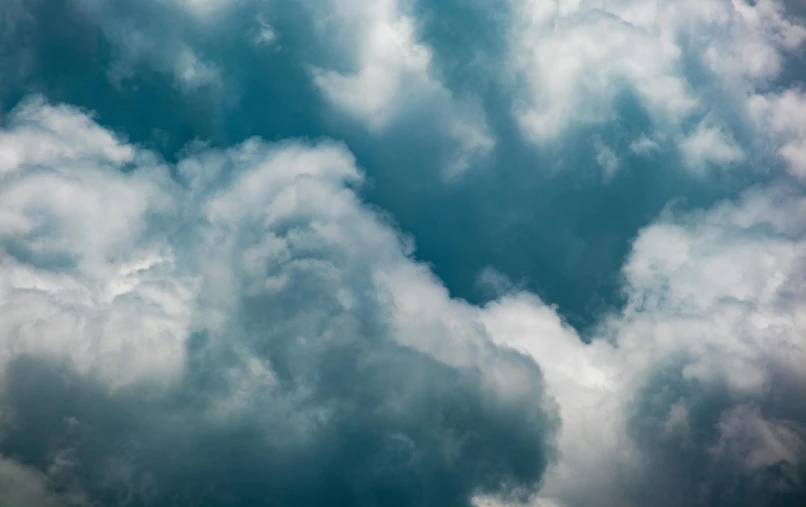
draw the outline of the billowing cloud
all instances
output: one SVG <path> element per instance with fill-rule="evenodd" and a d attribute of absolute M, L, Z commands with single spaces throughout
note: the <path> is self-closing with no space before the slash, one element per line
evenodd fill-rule
<path fill-rule="evenodd" d="M 181 362 L 181 346 L 188 327 L 189 307 L 195 281 L 177 276 L 160 277 L 176 271 L 171 246 L 162 240 L 149 237 L 151 216 L 173 216 L 170 178 L 164 166 L 121 141 L 80 112 L 65 106 L 48 107 L 39 98 L 22 103 L 9 119 L 7 128 L 0 136 L 0 196 L 0 237 L 3 245 L 2 274 L 2 333 L 4 337 L 0 361 L 5 364 L 21 353 L 69 355 L 81 371 L 94 371 L 113 382 L 125 382 L 132 376 L 169 372 Z M 117 170 L 129 164 L 141 166 L 127 175 Z"/>
<path fill-rule="evenodd" d="M 805 10 L 784 0 L 467 2 L 264 2 L 248 0 L 110 2 L 17 0 L 0 4 L 0 232 L 0 504 L 14 507 L 246 505 L 639 507 L 726 506 L 801 507 L 806 501 L 806 299 L 805 96 L 802 84 Z"/>
<path fill-rule="evenodd" d="M 760 131 L 766 133 L 779 156 L 786 162 L 790 172 L 801 180 L 806 176 L 806 131 L 801 120 L 806 112 L 806 94 L 802 89 L 791 88 L 779 93 L 760 94 L 753 97 L 751 103 L 751 111 Z"/>
<path fill-rule="evenodd" d="M 99 126 L 81 111 L 32 99 L 15 109 L 0 139 L 4 156 L 0 232 L 2 240 L 2 451 L 10 472 L 28 481 L 8 495 L 53 495 L 55 505 L 66 505 L 57 495 L 69 485 L 78 497 L 108 505 L 194 503 L 248 505 L 256 501 L 300 505 L 342 504 L 349 505 L 466 505 L 476 492 L 519 493 L 536 489 L 552 453 L 551 436 L 556 425 L 552 402 L 543 395 L 541 372 L 532 359 L 493 344 L 474 307 L 452 299 L 426 268 L 410 260 L 406 243 L 386 220 L 360 203 L 352 187 L 362 181 L 351 154 L 339 144 L 286 142 L 272 146 L 255 140 L 225 151 L 197 149 L 172 168 Z"/>
<path fill-rule="evenodd" d="M 782 188 L 758 188 L 748 193 L 737 203 L 726 203 L 710 211 L 681 215 L 672 212 L 640 233 L 624 269 L 628 299 L 625 309 L 603 322 L 592 342 L 586 344 L 533 296 L 516 294 L 488 306 L 485 323 L 495 339 L 531 353 L 543 367 L 549 391 L 558 401 L 563 424 L 559 440 L 561 457 L 549 472 L 540 496 L 567 506 L 620 505 L 783 505 L 788 496 L 802 495 L 806 473 L 806 414 L 799 400 L 806 388 L 803 279 L 806 262 L 802 216 L 806 200 Z"/>
<path fill-rule="evenodd" d="M 344 40 L 344 44 L 355 47 L 357 70 L 354 74 L 343 74 L 338 71 L 315 69 L 316 82 L 336 105 L 368 122 L 371 128 L 379 129 L 387 124 L 405 103 L 407 94 L 433 94 L 440 87 L 428 75 L 431 57 L 430 50 L 417 41 L 413 20 L 401 13 L 397 0 L 388 0 L 380 2 L 367 2 L 357 1 L 349 3 L 336 2 L 331 7 L 335 25 L 334 29 Z"/>
<path fill-rule="evenodd" d="M 744 159 L 744 152 L 725 128 L 743 130 L 750 97 L 767 89 L 806 42 L 806 28 L 789 18 L 782 3 L 772 0 L 758 2 L 734 1 L 661 2 L 642 0 L 606 2 L 555 1 L 536 2 L 516 0 L 512 2 L 512 17 L 507 69 L 521 90 L 512 110 L 527 138 L 543 146 L 563 138 L 569 131 L 631 121 L 622 110 L 625 99 L 634 98 L 648 111 L 652 130 L 643 134 L 679 149 L 685 165 L 698 172 L 710 165 L 729 166 Z M 715 119 L 727 125 L 713 125 Z"/>
<path fill-rule="evenodd" d="M 458 142 L 458 151 L 447 170 L 450 175 L 461 172 L 472 163 L 474 157 L 485 156 L 495 147 L 495 141 L 487 127 L 485 114 L 470 97 L 459 101 L 436 77 L 432 62 L 432 50 L 418 40 L 416 22 L 407 12 L 406 2 L 395 0 L 370 1 L 352 0 L 347 2 L 327 2 L 315 16 L 326 20 L 318 23 L 325 29 L 323 33 L 331 32 L 336 43 L 348 49 L 355 70 L 345 71 L 315 67 L 313 72 L 316 84 L 336 107 L 364 122 L 372 131 L 381 131 L 412 108 L 436 108 L 439 112 L 441 127 L 444 133 Z"/>

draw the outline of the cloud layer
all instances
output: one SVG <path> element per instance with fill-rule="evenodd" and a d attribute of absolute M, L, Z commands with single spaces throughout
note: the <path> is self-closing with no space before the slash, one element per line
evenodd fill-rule
<path fill-rule="evenodd" d="M 17 0 L 0 5 L 0 502 L 13 507 L 134 506 L 541 506 L 545 507 L 704 506 L 793 507 L 806 503 L 806 220 L 806 93 L 803 88 L 806 27 L 797 3 L 773 0 L 420 2 L 404 0 L 316 2 Z"/>

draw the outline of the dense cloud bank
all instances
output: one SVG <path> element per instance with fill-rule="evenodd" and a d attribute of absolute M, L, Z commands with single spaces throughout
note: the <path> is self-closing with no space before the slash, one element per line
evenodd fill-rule
<path fill-rule="evenodd" d="M 805 13 L 797 2 L 726 0 L 664 2 L 652 0 L 351 1 L 269 2 L 251 0 L 11 0 L 0 7 L 0 504 L 13 507 L 134 506 L 541 506 L 546 507 L 701 506 L 794 507 L 806 504 L 806 166 Z"/>
<path fill-rule="evenodd" d="M 550 437 L 557 423 L 552 407 L 544 398 L 540 371 L 532 359 L 491 344 L 472 307 L 448 299 L 443 288 L 405 254 L 405 241 L 376 213 L 361 206 L 350 187 L 362 178 L 347 150 L 333 143 L 267 145 L 256 140 L 223 152 L 203 148 L 178 163 L 175 180 L 153 155 L 122 143 L 75 109 L 29 100 L 13 113 L 3 137 L 3 322 L 4 454 L 28 467 L 42 467 L 57 488 L 108 504 L 171 505 L 186 502 L 247 506 L 261 501 L 291 505 L 466 505 L 475 491 L 513 491 L 537 484 L 552 452 Z"/>

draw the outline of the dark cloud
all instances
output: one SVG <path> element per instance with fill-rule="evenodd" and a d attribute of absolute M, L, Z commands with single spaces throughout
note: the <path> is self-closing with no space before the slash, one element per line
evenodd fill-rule
<path fill-rule="evenodd" d="M 659 505 L 747 506 L 768 505 L 798 505 L 797 498 L 802 496 L 806 487 L 806 471 L 803 464 L 806 414 L 798 400 L 804 388 L 803 382 L 776 381 L 767 388 L 775 395 L 738 397 L 723 386 L 714 386 L 683 377 L 680 365 L 671 365 L 668 370 L 655 373 L 639 395 L 633 408 L 631 419 L 632 431 L 637 441 L 646 449 L 654 465 L 635 492 L 636 501 L 652 501 Z"/>
<path fill-rule="evenodd" d="M 54 488 L 77 487 L 90 499 L 105 505 L 400 505 L 468 505 L 472 494 L 536 486 L 548 459 L 542 430 L 548 424 L 539 407 L 508 406 L 485 389 L 477 373 L 452 369 L 410 351 L 362 352 L 348 349 L 330 351 L 316 372 L 324 378 L 291 408 L 282 394 L 250 401 L 249 415 L 217 424 L 206 423 L 198 400 L 216 379 L 193 380 L 202 374 L 190 366 L 186 388 L 176 393 L 152 393 L 129 390 L 113 394 L 67 368 L 40 359 L 20 358 L 10 365 L 5 377 L 5 417 L 3 453 L 27 465 L 50 471 L 59 456 L 68 456 L 70 466 L 54 479 Z M 291 384 L 283 389 L 292 392 L 301 388 Z M 221 365 L 197 366 L 215 369 Z"/>

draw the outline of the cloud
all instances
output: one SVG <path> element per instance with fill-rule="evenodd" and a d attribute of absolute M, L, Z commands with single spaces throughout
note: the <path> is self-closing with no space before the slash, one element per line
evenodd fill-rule
<path fill-rule="evenodd" d="M 678 69 L 680 50 L 668 41 L 606 10 L 582 8 L 578 2 L 516 2 L 514 6 L 510 64 L 515 72 L 522 74 L 527 94 L 515 112 L 524 131 L 535 141 L 555 139 L 573 124 L 597 124 L 613 119 L 615 112 L 613 108 L 617 95 L 625 86 L 632 87 L 659 121 L 672 123 L 689 114 L 697 105 Z"/>
<path fill-rule="evenodd" d="M 420 40 L 413 6 L 396 0 L 336 2 L 324 1 L 304 5 L 226 0 L 151 0 L 113 3 L 90 0 L 66 0 L 57 7 L 87 35 L 86 56 L 103 68 L 109 82 L 124 99 L 148 89 L 163 76 L 168 77 L 178 93 L 178 100 L 195 104 L 193 114 L 217 118 L 221 111 L 238 111 L 244 95 L 266 94 L 265 73 L 292 74 L 304 69 L 310 86 L 322 97 L 306 97 L 307 102 L 323 100 L 330 106 L 329 111 L 316 111 L 317 115 L 328 116 L 343 134 L 358 125 L 377 138 L 414 121 L 444 140 L 445 155 L 436 168 L 447 176 L 455 176 L 487 160 L 497 144 L 478 96 L 471 91 L 454 94 L 441 80 L 438 67 L 432 62 L 432 50 Z M 9 44 L 18 58 L 8 63 L 9 72 L 23 72 L 19 40 L 30 37 L 33 55 L 48 60 L 49 54 L 38 47 L 38 38 L 47 39 L 60 20 L 49 20 L 52 12 L 33 0 L 22 0 L 32 12 L 26 29 Z M 244 130 L 261 130 L 269 122 L 253 120 Z M 280 46 L 277 42 L 282 31 L 291 33 Z M 70 47 L 75 40 L 68 38 L 59 45 Z M 160 98 L 171 93 L 159 89 Z M 200 107 L 211 112 L 206 115 L 199 112 Z M 244 27 L 247 18 L 252 26 Z"/>
<path fill-rule="evenodd" d="M 338 22 L 347 26 L 337 28 L 348 32 L 357 31 L 358 36 L 347 43 L 356 46 L 358 69 L 353 75 L 319 69 L 314 70 L 316 83 L 335 104 L 349 112 L 367 121 L 371 128 L 380 129 L 391 121 L 396 109 L 402 107 L 405 94 L 432 94 L 440 88 L 428 75 L 431 56 L 428 49 L 416 41 L 413 20 L 399 12 L 397 1 L 388 0 L 382 2 L 365 4 L 359 1 L 348 4 L 333 4 L 332 11 Z M 359 19 L 353 18 L 358 13 Z"/>
<path fill-rule="evenodd" d="M 751 190 L 737 202 L 727 202 L 708 211 L 680 214 L 672 212 L 640 233 L 624 269 L 627 306 L 601 323 L 592 341 L 586 344 L 533 296 L 516 293 L 485 308 L 485 323 L 495 340 L 529 352 L 543 367 L 549 392 L 558 401 L 563 425 L 559 437 L 560 460 L 550 468 L 537 501 L 548 499 L 567 506 L 618 505 L 783 505 L 787 498 L 801 498 L 806 476 L 806 414 L 798 401 L 806 386 L 803 316 L 806 297 L 802 289 L 806 252 L 801 216 L 806 203 L 802 196 L 782 188 L 759 188 Z"/>
<path fill-rule="evenodd" d="M 697 126 L 696 130 L 680 142 L 680 149 L 685 163 L 693 169 L 704 170 L 711 164 L 724 165 L 734 164 L 744 159 L 744 154 L 734 141 L 731 135 L 724 132 L 716 126 L 709 126 L 707 121 L 703 121 Z"/>
<path fill-rule="evenodd" d="M 487 126 L 484 113 L 473 98 L 457 99 L 438 79 L 432 65 L 432 50 L 418 40 L 416 21 L 407 11 L 407 7 L 396 0 L 372 2 L 352 0 L 348 2 L 327 3 L 316 16 L 327 20 L 318 22 L 335 32 L 334 40 L 354 62 L 352 71 L 346 71 L 317 67 L 313 68 L 314 81 L 328 100 L 337 108 L 365 123 L 371 131 L 381 132 L 411 109 L 429 108 L 440 112 L 434 119 L 440 124 L 442 132 L 458 143 L 457 153 L 446 169 L 449 175 L 459 174 L 470 166 L 474 158 L 486 156 L 495 147 L 495 140 Z"/>
<path fill-rule="evenodd" d="M 164 278 L 159 275 L 176 271 L 170 245 L 148 238 L 148 216 L 172 213 L 171 181 L 166 168 L 99 126 L 81 111 L 65 106 L 48 106 L 38 97 L 22 103 L 8 119 L 7 127 L 0 135 L 0 197 L 0 237 L 3 247 L 0 293 L 3 299 L 2 318 L 3 345 L 0 360 L 4 364 L 23 353 L 53 353 L 70 355 L 82 371 L 93 370 L 115 382 L 125 382 L 132 376 L 163 373 L 178 366 L 183 336 L 186 332 L 194 281 L 179 276 Z M 139 170 L 126 174 L 115 170 L 129 164 L 141 165 Z M 32 319 L 37 314 L 48 318 Z M 108 337 L 97 344 L 98 337 Z"/>
<path fill-rule="evenodd" d="M 117 8 L 107 3 L 90 0 L 78 0 L 72 9 L 91 20 L 103 33 L 114 49 L 114 57 L 107 71 L 110 80 L 118 86 L 123 86 L 126 80 L 136 75 L 137 68 L 144 65 L 171 77 L 178 88 L 185 93 L 193 94 L 203 90 L 213 91 L 221 94 L 220 100 L 224 100 L 227 92 L 225 79 L 219 66 L 206 56 L 189 35 L 194 29 L 204 31 L 207 18 L 231 2 L 227 0 L 188 0 L 165 2 L 145 2 L 140 5 L 123 4 Z M 145 17 L 142 11 L 154 11 Z"/>
<path fill-rule="evenodd" d="M 685 166 L 700 173 L 707 165 L 732 165 L 742 159 L 729 130 L 741 133 L 749 123 L 745 113 L 754 92 L 766 90 L 806 41 L 806 30 L 785 13 L 783 5 L 778 1 L 747 2 L 743 1 L 665 2 L 630 0 L 611 2 L 581 2 L 577 1 L 533 2 L 514 0 L 506 68 L 510 81 L 517 83 L 512 111 L 527 139 L 545 147 L 566 138 L 569 132 L 599 127 L 618 121 L 631 121 L 619 107 L 625 96 L 634 96 L 649 115 L 651 129 L 632 142 L 649 139 L 679 148 Z M 727 131 L 703 126 L 703 121 L 726 123 Z"/>
<path fill-rule="evenodd" d="M 434 28 L 443 13 L 402 1 L 289 4 L 247 2 L 73 2 L 52 10 L 16 1 L 0 23 L 44 31 L 43 12 L 103 44 L 78 44 L 99 77 L 70 89 L 36 37 L 22 38 L 34 51 L 8 55 L 12 35 L 0 42 L 9 82 L 54 68 L 13 93 L 44 83 L 48 94 L 90 103 L 113 77 L 100 115 L 37 96 L 27 98 L 4 117 L 0 128 L 0 503 L 27 505 L 801 506 L 806 498 L 803 89 L 791 82 L 805 30 L 782 1 L 507 1 L 491 24 L 508 23 L 485 57 L 484 84 L 455 84 L 463 61 Z M 581 291 L 579 279 L 609 280 L 623 298 L 612 297 L 596 309 L 583 308 L 595 322 L 587 329 L 574 329 L 553 302 Z M 121 123 L 133 140 L 147 138 L 156 123 L 181 139 L 204 138 L 160 156 L 106 126 Z M 442 187 L 432 173 L 459 174 L 488 156 L 495 166 Z M 489 291 L 471 303 L 457 297 L 468 278 Z M 172 105 L 186 99 L 207 131 Z M 407 216 L 422 252 L 394 221 Z M 534 167 L 582 167 L 536 177 Z"/>
<path fill-rule="evenodd" d="M 551 436 L 557 425 L 551 401 L 544 395 L 541 371 L 531 358 L 493 344 L 475 307 L 451 298 L 436 278 L 409 257 L 410 249 L 390 223 L 359 201 L 353 188 L 363 180 L 351 154 L 341 144 L 288 141 L 271 145 L 255 139 L 225 151 L 193 146 L 174 168 L 102 127 L 78 109 L 30 99 L 12 113 L 0 139 L 5 158 L 0 209 L 2 284 L 0 451 L 14 473 L 32 477 L 12 495 L 50 495 L 53 505 L 71 504 L 58 495 L 69 485 L 74 498 L 107 505 L 193 503 L 251 505 L 259 498 L 283 504 L 410 505 L 467 505 L 477 492 L 519 495 L 535 490 L 553 453 Z"/>
<path fill-rule="evenodd" d="M 274 28 L 260 16 L 258 18 L 259 31 L 255 39 L 256 44 L 267 46 L 276 46 L 278 39 L 278 35 Z"/>
<path fill-rule="evenodd" d="M 181 5 L 193 13 L 200 16 L 209 16 L 223 8 L 236 3 L 239 0 L 173 0 L 177 3 Z"/>
<path fill-rule="evenodd" d="M 79 496 L 67 494 L 61 495 L 54 494 L 50 490 L 51 485 L 47 476 L 35 469 L 22 466 L 14 461 L 0 458 L 0 501 L 3 505 L 20 506 L 54 507 L 67 504 L 78 505 L 83 504 L 83 499 Z"/>
<path fill-rule="evenodd" d="M 790 173 L 802 180 L 806 175 L 806 130 L 801 119 L 806 112 L 806 95 L 803 91 L 796 88 L 791 88 L 778 93 L 758 94 L 752 97 L 750 105 L 751 112 L 760 132 L 764 132 L 779 155 L 786 163 Z"/>
<path fill-rule="evenodd" d="M 594 144 L 596 155 L 596 161 L 601 167 L 604 172 L 604 177 L 607 179 L 612 178 L 613 176 L 620 166 L 620 162 L 614 151 L 606 145 L 599 139 L 595 139 Z"/>

